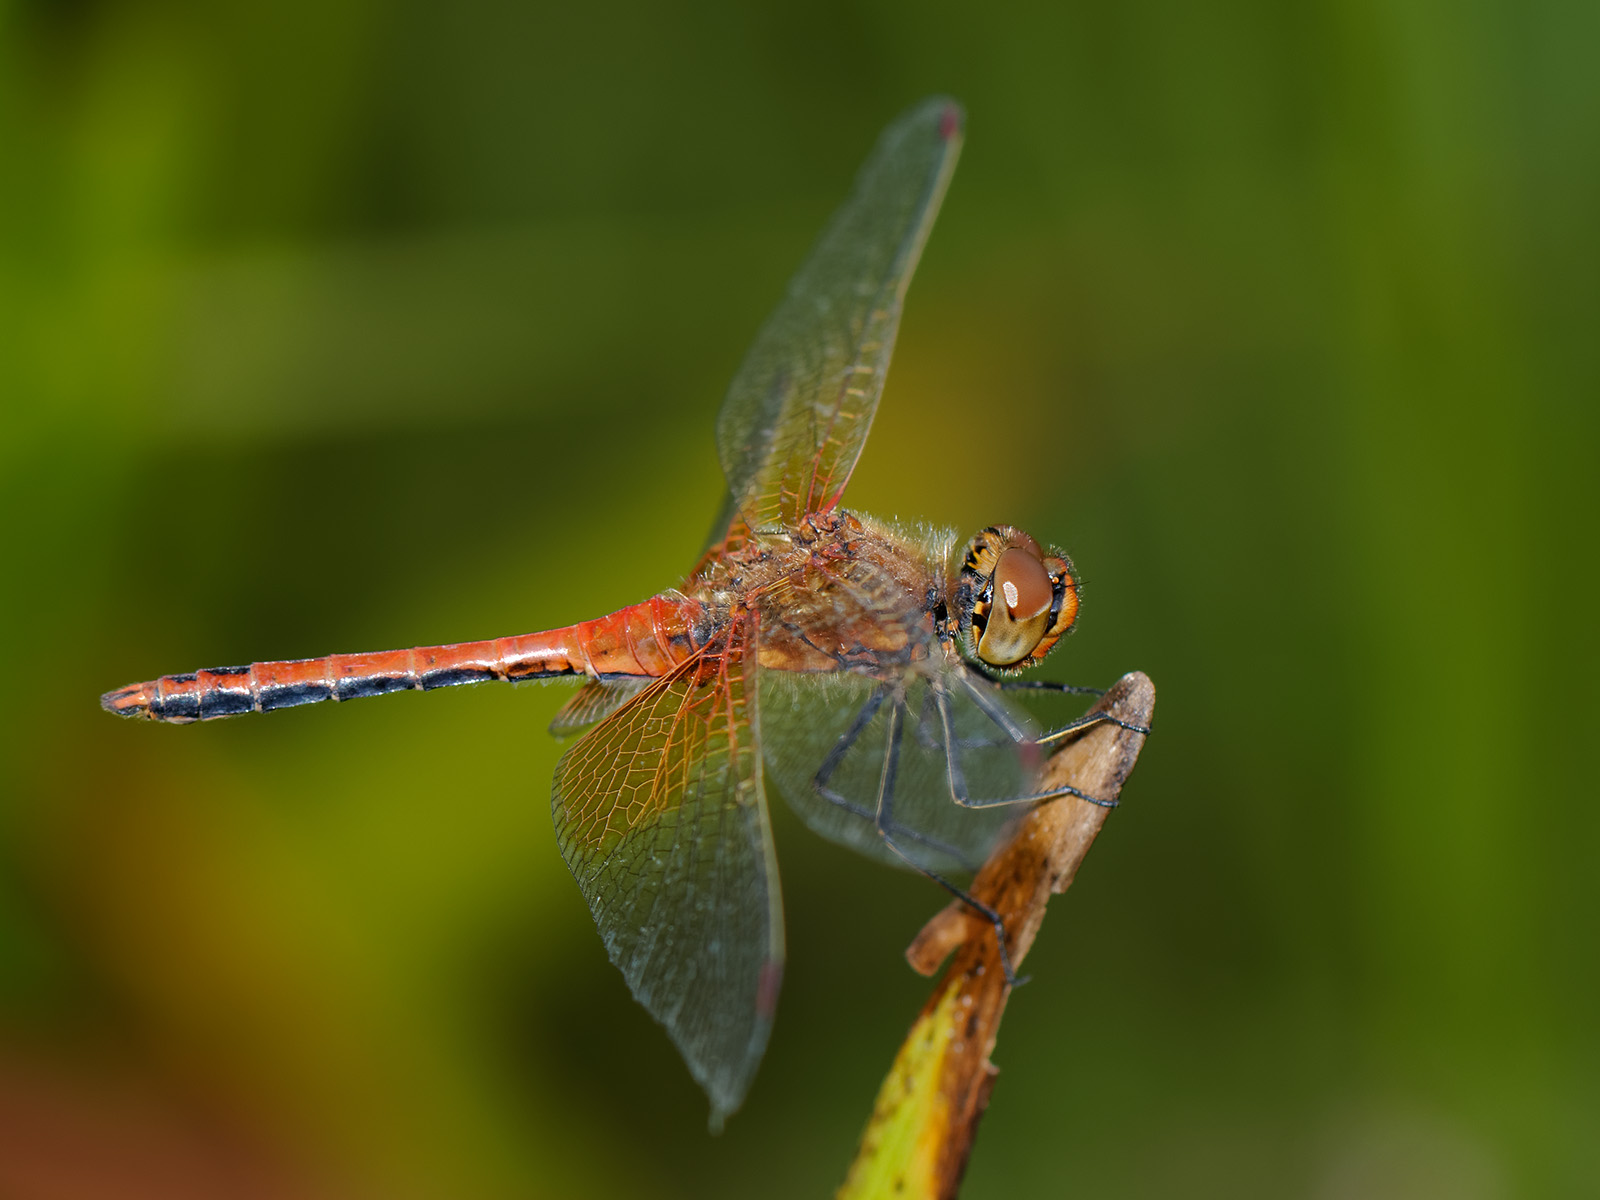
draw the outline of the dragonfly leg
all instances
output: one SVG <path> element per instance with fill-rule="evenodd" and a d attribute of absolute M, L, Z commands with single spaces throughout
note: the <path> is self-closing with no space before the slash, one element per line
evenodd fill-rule
<path fill-rule="evenodd" d="M 1096 726 L 1109 724 L 1137 733 L 1149 735 L 1149 727 L 1126 722 L 1107 713 L 1088 713 L 1034 740 L 1038 745 L 1052 747 L 1073 739 L 1078 734 Z M 1026 740 L 1026 734 L 1011 716 L 979 687 L 968 680 L 963 681 L 985 714 L 1016 740 Z M 1010 688 L 1003 682 L 999 685 L 1005 690 L 1016 690 L 1025 685 L 1031 685 L 1036 689 L 1058 690 L 1058 686 L 1044 681 L 1014 681 L 1016 686 Z M 1059 690 L 1066 692 L 1103 695 L 1103 690 L 1059 685 Z"/>
<path fill-rule="evenodd" d="M 881 707 L 889 692 L 888 687 L 880 687 L 863 705 L 850 725 L 831 748 L 813 780 L 813 788 L 823 799 L 870 824 L 876 823 L 875 811 L 853 802 L 829 786 L 829 781 L 847 754 L 856 744 Z M 967 869 L 974 870 L 978 864 L 972 862 L 957 848 L 920 832 L 903 826 L 896 826 L 896 832 L 963 865 Z"/>
<path fill-rule="evenodd" d="M 897 700 L 890 710 L 886 735 L 888 740 L 879 789 L 875 822 L 879 836 L 890 850 L 910 866 L 936 883 L 960 902 L 990 922 L 994 930 L 1007 986 L 1016 987 L 1028 981 L 1017 976 L 1010 958 L 1007 929 L 999 913 L 932 870 L 915 861 L 895 840 L 895 825 L 892 818 L 892 805 L 904 714 L 903 703 Z"/>
<path fill-rule="evenodd" d="M 999 676 L 981 664 L 967 664 L 969 669 L 1003 691 L 1036 691 L 1063 694 L 1103 696 L 1107 689 L 1088 686 L 1074 685 L 1056 681 L 1015 679 Z"/>
<path fill-rule="evenodd" d="M 956 804 L 971 808 L 986 808 L 1004 805 L 1030 803 L 1071 795 L 1101 807 L 1115 808 L 1119 802 L 1100 799 L 1069 785 L 1062 785 L 1053 789 L 1006 797 L 975 797 L 970 795 L 960 761 L 962 745 L 953 735 L 953 723 L 946 693 L 941 689 L 937 696 L 948 749 L 946 756 L 951 797 Z M 1031 740 L 1025 730 L 979 686 L 964 680 L 965 686 L 980 709 L 1019 747 L 1027 745 Z M 1106 722 L 1098 719 L 1081 719 L 1062 730 L 1034 741 L 1034 745 L 1049 745 L 1055 740 Z M 1139 732 L 1148 731 L 1108 717 L 1109 722 Z"/>
<path fill-rule="evenodd" d="M 938 753 L 946 752 L 946 744 L 935 737 L 935 719 L 938 714 L 939 698 L 934 684 L 930 684 L 923 692 L 920 720 L 912 723 L 918 743 L 923 749 Z M 1010 739 L 1002 732 L 996 737 L 966 737 L 957 739 L 956 744 L 965 749 L 994 749 L 1012 744 Z"/>
<path fill-rule="evenodd" d="M 984 675 L 1003 691 L 1042 691 L 1064 694 L 1104 696 L 1106 689 L 1068 684 L 1051 681 L 1001 679 Z"/>
<path fill-rule="evenodd" d="M 1101 712 L 1088 714 L 1069 722 L 1065 725 L 1038 738 L 1036 745 L 1053 747 L 1074 739 L 1078 735 L 1092 728 L 1109 724 L 1133 732 L 1145 735 L 1150 733 L 1149 727 L 1123 721 L 1109 714 Z"/>
<path fill-rule="evenodd" d="M 1123 721 L 1106 713 L 1093 713 L 1076 719 L 1036 740 L 1039 746 L 1052 746 L 1070 740 L 1079 733 L 1102 724 L 1110 724 L 1141 734 L 1149 734 L 1150 728 Z M 981 670 L 976 672 L 1002 691 L 1040 691 L 1064 694 L 1104 696 L 1105 689 L 1065 684 L 1051 681 L 999 679 Z M 993 706 L 985 704 L 981 698 L 978 703 L 1004 728 L 1015 728 L 1015 723 L 1008 719 L 1001 721 Z"/>

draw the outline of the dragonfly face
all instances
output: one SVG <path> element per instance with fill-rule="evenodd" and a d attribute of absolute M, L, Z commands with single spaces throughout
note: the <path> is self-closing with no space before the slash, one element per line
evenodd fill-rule
<path fill-rule="evenodd" d="M 768 786 L 781 793 L 813 830 L 873 857 L 933 874 L 976 867 L 1017 805 L 1049 797 L 1034 787 L 1040 754 L 1083 723 L 1043 735 L 1006 692 L 1021 685 L 1004 678 L 1041 661 L 1077 618 L 1079 584 L 1069 560 L 1008 525 L 983 529 L 953 561 L 954 539 L 851 515 L 839 503 L 872 424 L 897 331 L 906 290 L 954 167 L 963 126 L 960 106 L 938 97 L 918 105 L 890 126 L 739 368 L 721 408 L 715 434 L 729 492 L 703 558 L 681 585 L 610 615 L 553 630 L 470 643 L 219 668 L 163 677 L 107 693 L 101 703 L 116 714 L 182 724 L 297 705 L 491 680 L 573 679 L 583 684 L 551 725 L 557 734 L 583 732 L 558 762 L 550 796 L 557 841 L 609 952 L 637 999 L 665 1026 L 712 1102 L 714 1124 L 741 1104 L 767 1044 L 784 962 L 782 906 L 767 806 Z"/>
<path fill-rule="evenodd" d="M 1078 581 L 1070 560 L 1060 553 L 1047 554 L 1031 536 L 1009 525 L 983 529 L 969 544 L 952 587 L 955 617 L 968 657 L 1002 671 L 1015 671 L 1040 663 L 1064 634 L 1071 630 L 1078 614 Z"/>

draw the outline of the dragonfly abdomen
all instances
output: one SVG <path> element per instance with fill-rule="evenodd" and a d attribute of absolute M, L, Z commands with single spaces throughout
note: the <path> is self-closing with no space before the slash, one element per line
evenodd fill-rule
<path fill-rule="evenodd" d="M 572 675 L 595 677 L 660 676 L 685 659 L 701 641 L 695 629 L 699 606 L 679 598 L 658 597 L 597 619 L 554 630 L 475 642 L 214 668 L 163 677 L 104 694 L 101 705 L 113 713 L 181 724 L 326 701 L 342 701 L 406 690 L 424 690 L 489 681 L 517 681 Z"/>

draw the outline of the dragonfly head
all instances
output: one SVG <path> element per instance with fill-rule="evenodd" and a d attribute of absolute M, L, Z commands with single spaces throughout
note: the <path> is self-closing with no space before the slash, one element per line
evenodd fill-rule
<path fill-rule="evenodd" d="M 1039 663 L 1074 624 L 1078 610 L 1078 579 L 1067 556 L 1044 550 L 1026 533 L 1009 525 L 985 528 L 970 541 L 952 587 L 953 612 L 968 655 L 988 666 L 1005 670 L 1019 670 Z"/>

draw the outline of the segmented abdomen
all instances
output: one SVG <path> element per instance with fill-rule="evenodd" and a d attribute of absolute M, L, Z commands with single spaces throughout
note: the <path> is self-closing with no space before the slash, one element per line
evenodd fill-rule
<path fill-rule="evenodd" d="M 103 695 L 102 707 L 117 714 L 180 723 L 266 711 L 328 700 L 342 701 L 402 690 L 421 690 L 494 680 L 513 681 L 569 675 L 596 677 L 660 676 L 689 656 L 704 641 L 701 606 L 678 596 L 659 596 L 598 619 L 555 630 L 477 642 L 206 669 L 132 685 Z"/>

